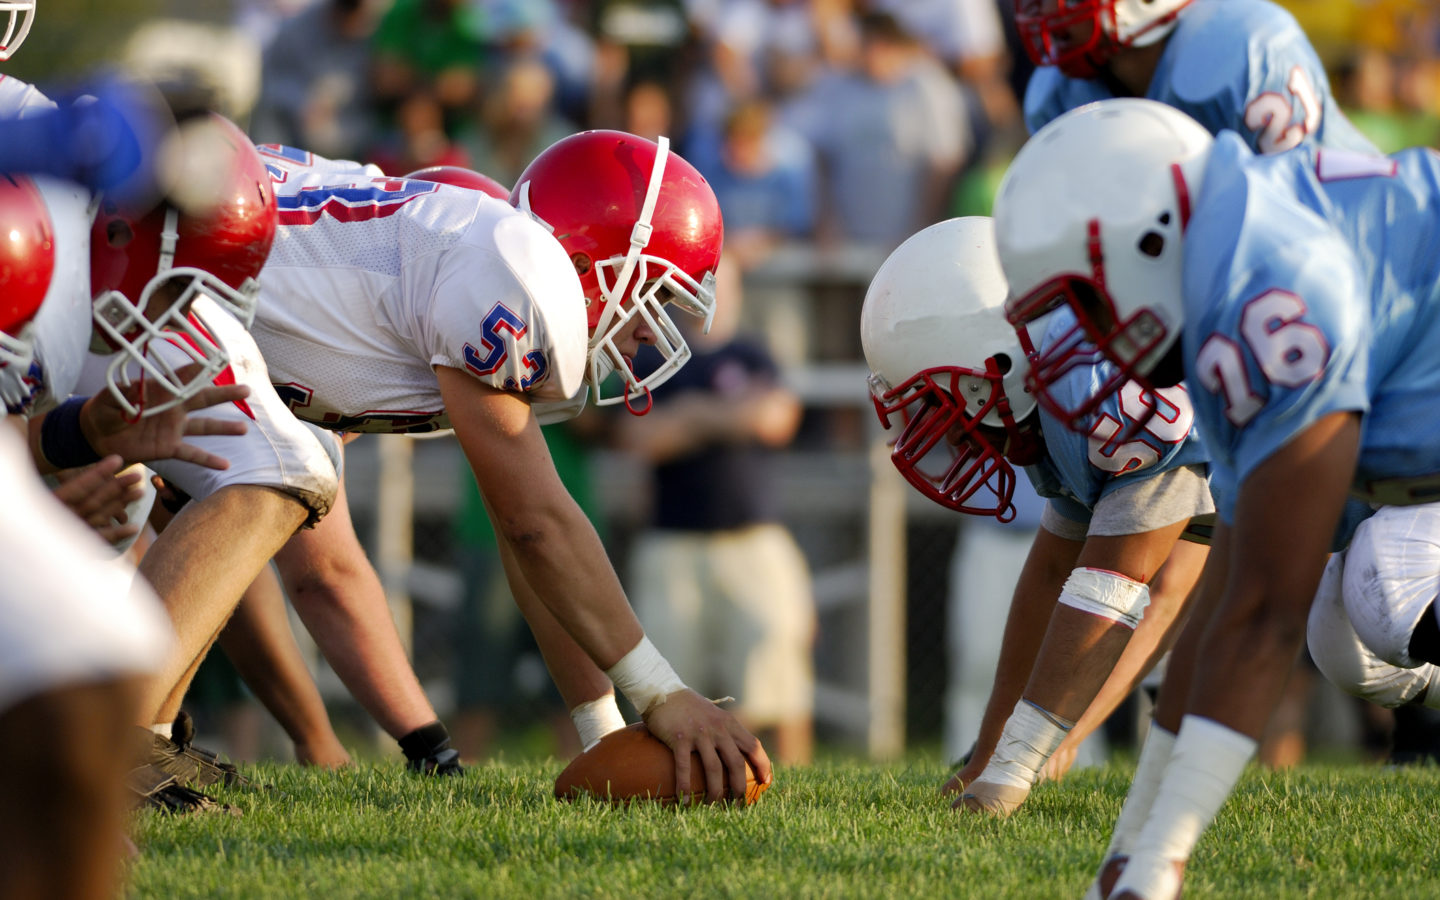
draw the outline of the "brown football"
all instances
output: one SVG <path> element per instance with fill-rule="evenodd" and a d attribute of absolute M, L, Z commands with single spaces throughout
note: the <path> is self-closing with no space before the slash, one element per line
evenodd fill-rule
<path fill-rule="evenodd" d="M 636 723 L 606 735 L 595 746 L 576 757 L 560 774 L 555 783 L 555 796 L 569 800 L 586 795 L 617 802 L 648 800 L 669 804 L 676 802 L 674 758 L 669 748 L 649 732 L 643 723 Z M 690 792 L 702 803 L 705 791 L 704 773 L 698 753 L 692 753 Z M 753 771 L 748 766 L 744 805 L 754 804 L 769 785 L 755 782 Z"/>

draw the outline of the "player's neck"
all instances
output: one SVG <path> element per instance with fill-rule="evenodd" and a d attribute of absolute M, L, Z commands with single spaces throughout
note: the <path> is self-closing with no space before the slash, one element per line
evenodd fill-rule
<path fill-rule="evenodd" d="M 1147 93 L 1166 45 L 1168 39 L 1146 47 L 1132 47 L 1116 53 L 1105 65 L 1105 82 L 1117 96 L 1145 97 Z"/>

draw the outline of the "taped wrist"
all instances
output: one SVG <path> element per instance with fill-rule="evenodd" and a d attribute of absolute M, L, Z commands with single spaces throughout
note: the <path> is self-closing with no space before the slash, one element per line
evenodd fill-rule
<path fill-rule="evenodd" d="M 85 437 L 80 426 L 81 409 L 88 398 L 74 397 L 64 401 L 46 415 L 41 425 L 41 451 L 46 460 L 59 469 L 76 468 L 98 462 L 101 458 Z"/>
<path fill-rule="evenodd" d="M 1111 571 L 1086 567 L 1080 567 L 1073 570 L 1063 587 L 1059 599 L 1062 604 L 1121 624 L 1133 630 L 1137 626 L 1150 599 L 1148 586 Z"/>
<path fill-rule="evenodd" d="M 1005 726 L 994 753 L 981 774 L 976 780 L 980 782 L 1004 784 L 1027 789 L 1035 783 L 1041 769 L 1075 724 L 1052 714 L 1022 698 L 1016 705 Z"/>
<path fill-rule="evenodd" d="M 583 750 L 589 751 L 605 735 L 625 727 L 626 723 L 618 708 L 614 693 L 608 693 L 599 698 L 579 704 L 570 710 L 570 715 L 578 733 Z"/>
<path fill-rule="evenodd" d="M 398 740 L 399 745 L 407 760 L 414 762 L 424 761 L 450 748 L 450 735 L 441 721 L 437 720 L 411 731 Z"/>
<path fill-rule="evenodd" d="M 662 702 L 669 694 L 686 689 L 685 685 L 670 665 L 652 644 L 648 637 L 642 636 L 640 642 L 610 668 L 605 673 L 643 717 Z"/>

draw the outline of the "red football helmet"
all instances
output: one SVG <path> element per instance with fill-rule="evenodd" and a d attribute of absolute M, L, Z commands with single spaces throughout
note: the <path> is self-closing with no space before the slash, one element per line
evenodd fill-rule
<path fill-rule="evenodd" d="M 0 36 L 0 61 L 8 60 L 24 41 L 32 24 L 35 10 L 35 0 L 0 0 L 0 14 L 8 14 L 8 21 L 3 32 Z"/>
<path fill-rule="evenodd" d="M 34 358 L 33 320 L 47 294 L 55 266 L 55 244 L 54 229 L 39 191 L 29 179 L 5 175 L 0 177 L 0 399 L 9 407 L 18 407 L 29 397 L 30 388 L 25 381 Z"/>
<path fill-rule="evenodd" d="M 509 202 L 510 190 L 493 178 L 473 170 L 457 166 L 439 165 L 421 169 L 402 176 L 406 180 L 419 180 L 457 186 L 480 191 L 492 197 Z"/>
<path fill-rule="evenodd" d="M 707 331 L 714 309 L 714 275 L 722 250 L 723 225 L 718 202 L 708 183 L 689 163 L 669 151 L 667 138 L 654 142 L 625 132 L 596 130 L 566 137 L 543 152 L 520 175 L 510 201 L 547 227 L 568 253 L 580 279 L 586 302 L 590 335 L 587 377 L 597 405 L 623 402 L 637 415 L 649 410 L 649 391 L 671 377 L 691 356 L 687 343 L 663 307 L 672 300 L 680 309 L 703 318 Z M 615 343 L 616 335 L 638 314 L 655 334 L 663 363 L 641 382 Z M 623 378 L 624 390 L 617 396 L 604 396 L 601 384 L 613 369 Z"/>
<path fill-rule="evenodd" d="M 1087 79 L 1095 78 L 1099 69 L 1120 49 L 1151 45 L 1173 31 L 1179 11 L 1191 0 L 1016 0 L 1015 24 L 1027 54 L 1036 65 L 1057 67 L 1068 77 Z"/>
<path fill-rule="evenodd" d="M 92 227 L 91 272 L 96 328 L 124 354 L 112 364 L 107 379 L 114 394 L 133 416 L 155 413 L 187 398 L 210 382 L 229 362 L 224 352 L 189 314 L 192 300 L 206 295 L 248 325 L 253 319 L 259 288 L 257 277 L 267 258 L 277 228 L 277 208 L 271 180 L 254 146 L 235 124 L 213 113 L 180 126 L 169 171 L 177 174 L 170 201 L 141 215 L 104 203 Z M 174 398 L 141 411 L 123 397 L 122 385 L 131 380 L 123 374 L 132 364 L 174 394 Z M 182 384 L 174 369 L 148 354 L 148 343 L 157 337 L 183 349 L 202 370 Z"/>

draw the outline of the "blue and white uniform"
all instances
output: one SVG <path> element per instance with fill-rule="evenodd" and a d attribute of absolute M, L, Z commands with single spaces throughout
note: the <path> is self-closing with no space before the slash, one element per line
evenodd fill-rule
<path fill-rule="evenodd" d="M 1253 150 L 1263 153 L 1279 152 L 1306 143 L 1371 152 L 1375 147 L 1342 115 L 1332 94 L 1324 68 L 1300 26 L 1289 12 L 1266 0 L 1207 0 L 1184 7 L 1168 40 L 1145 96 L 1187 113 L 1213 134 L 1226 129 L 1240 133 Z M 1032 133 L 1068 110 L 1116 96 L 1104 81 L 1069 78 L 1054 67 L 1041 67 L 1031 76 L 1023 103 L 1026 122 Z"/>
<path fill-rule="evenodd" d="M 1088 526 L 1098 505 L 1117 492 L 1186 466 L 1204 467 L 1208 456 L 1194 426 L 1194 415 L 1184 386 L 1159 390 L 1159 408 L 1142 430 L 1126 441 L 1119 440 L 1148 410 L 1147 400 L 1132 382 L 1101 405 L 1088 421 L 1085 435 L 1070 430 L 1042 408 L 1038 412 L 1047 455 L 1040 462 L 1025 469 L 1040 496 L 1048 498 L 1052 512 L 1071 522 Z M 1077 406 L 1114 373 L 1109 362 L 1073 368 L 1054 389 L 1060 402 Z M 1162 521 L 1147 520 L 1147 510 L 1133 510 L 1136 531 L 1159 527 L 1184 518 L 1211 512 L 1207 497 L 1202 496 L 1186 511 Z M 1061 308 L 1049 320 L 1045 330 L 1045 343 L 1058 338 L 1074 326 L 1073 312 Z M 1047 530 L 1056 531 L 1054 517 L 1046 516 Z M 1132 531 L 1111 532 L 1103 529 L 1100 533 L 1136 533 Z"/>
<path fill-rule="evenodd" d="M 1353 493 L 1372 502 L 1379 512 L 1356 527 L 1343 563 L 1333 558 L 1331 567 L 1343 568 L 1343 605 L 1323 591 L 1312 609 L 1310 644 L 1318 665 L 1340 686 L 1389 706 L 1408 701 L 1432 678 L 1431 666 L 1395 694 L 1393 666 L 1417 668 L 1407 651 L 1410 637 L 1440 591 L 1440 459 L 1440 358 L 1430 350 L 1440 338 L 1440 157 L 1428 149 L 1412 149 L 1386 157 L 1307 147 L 1276 157 L 1256 157 L 1239 137 L 1222 133 L 1209 158 L 1187 235 L 1183 283 L 1187 382 L 1212 455 L 1213 483 L 1222 521 L 1233 522 L 1237 495 L 1246 478 L 1286 443 L 1328 414 L 1350 411 L 1363 415 Z M 1336 661 L 1341 645 L 1355 658 Z"/>

